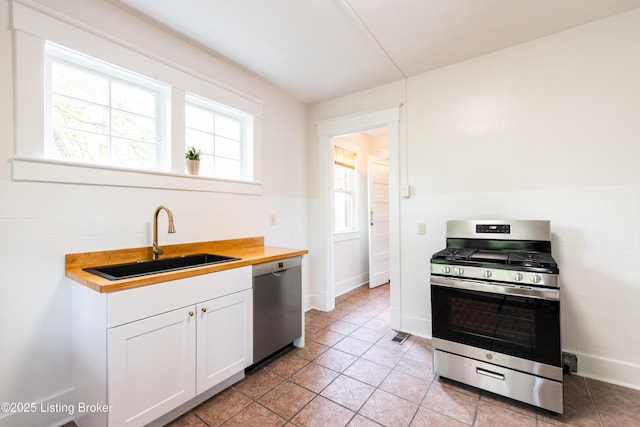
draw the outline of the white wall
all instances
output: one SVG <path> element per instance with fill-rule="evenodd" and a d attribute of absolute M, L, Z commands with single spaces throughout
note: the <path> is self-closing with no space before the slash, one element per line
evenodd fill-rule
<path fill-rule="evenodd" d="M 446 219 L 509 218 L 551 220 L 553 250 L 561 271 L 563 348 L 578 354 L 580 374 L 640 388 L 640 339 L 636 331 L 639 324 L 640 278 L 637 268 L 640 251 L 640 174 L 637 164 L 640 154 L 640 50 L 636 47 L 640 36 L 640 9 L 412 78 L 406 82 L 406 116 L 401 155 L 407 160 L 399 173 L 415 190 L 411 198 L 401 202 L 401 307 L 403 328 L 415 334 L 431 336 L 428 267 L 429 256 L 444 246 Z M 314 106 L 311 111 L 311 122 L 392 104 L 403 94 L 400 87 L 392 85 Z M 427 223 L 427 236 L 418 236 L 416 230 L 419 222 Z"/>
<path fill-rule="evenodd" d="M 12 53 L 8 3 L 0 2 L 0 21 L 6 24 L 0 32 L 0 207 L 0 260 L 2 271 L 0 286 L 0 334 L 3 340 L 0 355 L 0 402 L 55 402 L 70 403 L 71 371 L 71 337 L 70 290 L 74 284 L 64 276 L 64 257 L 65 253 L 146 246 L 151 245 L 151 226 L 153 210 L 160 204 L 168 206 L 174 213 L 176 234 L 166 234 L 166 225 L 161 226 L 159 240 L 163 244 L 257 236 L 264 236 L 267 245 L 300 248 L 308 248 L 308 197 L 306 129 L 307 114 L 305 106 L 254 75 L 223 62 L 128 15 L 109 3 L 98 0 L 67 2 L 42 0 L 41 3 L 75 19 L 78 24 L 122 39 L 133 45 L 212 77 L 226 85 L 263 101 L 262 134 L 262 196 L 254 196 L 203 192 L 22 182 L 12 181 L 10 159 L 14 153 Z M 65 413 L 5 415 L 0 413 L 0 426 L 52 425 L 68 417 Z M 308 294 L 309 273 L 307 268 L 302 284 Z M 276 215 L 276 225 L 269 225 L 269 214 Z M 167 220 L 161 215 L 161 225 Z"/>

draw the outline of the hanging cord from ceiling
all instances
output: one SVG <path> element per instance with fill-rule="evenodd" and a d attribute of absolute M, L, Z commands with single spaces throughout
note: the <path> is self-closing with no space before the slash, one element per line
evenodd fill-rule
<path fill-rule="evenodd" d="M 403 79 L 407 79 L 406 75 L 389 54 L 366 24 L 349 4 L 347 0 L 337 0 L 366 35 L 367 35 L 377 48 L 381 51 L 383 55 L 400 75 Z"/>

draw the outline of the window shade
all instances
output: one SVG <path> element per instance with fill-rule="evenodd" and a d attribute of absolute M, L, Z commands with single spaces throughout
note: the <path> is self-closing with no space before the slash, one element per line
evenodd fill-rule
<path fill-rule="evenodd" d="M 356 153 L 350 151 L 336 146 L 334 146 L 334 164 L 338 165 L 352 169 L 355 169 L 355 164 Z"/>

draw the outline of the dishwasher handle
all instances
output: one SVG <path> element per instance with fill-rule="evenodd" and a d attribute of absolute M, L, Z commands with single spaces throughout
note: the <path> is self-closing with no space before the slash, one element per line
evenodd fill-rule
<path fill-rule="evenodd" d="M 285 273 L 289 269 L 301 266 L 301 256 L 296 257 L 288 258 L 253 265 L 253 277 L 255 277 L 272 274 L 275 276 L 279 276 Z"/>
<path fill-rule="evenodd" d="M 273 275 L 277 277 L 279 277 L 281 276 L 289 270 L 287 269 L 283 269 L 281 270 L 275 271 L 271 273 Z"/>

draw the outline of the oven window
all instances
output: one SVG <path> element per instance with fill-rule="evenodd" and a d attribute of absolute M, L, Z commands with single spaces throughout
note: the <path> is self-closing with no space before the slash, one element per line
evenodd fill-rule
<path fill-rule="evenodd" d="M 432 285 L 433 336 L 455 342 L 556 366 L 561 366 L 560 321 L 559 302 L 530 298 L 456 289 Z"/>
<path fill-rule="evenodd" d="M 535 312 L 529 307 L 512 306 L 504 303 L 506 298 L 503 298 L 500 304 L 489 302 L 477 301 L 463 298 L 451 297 L 449 304 L 451 328 L 454 333 L 475 335 L 519 347 L 526 351 L 536 346 Z"/>

